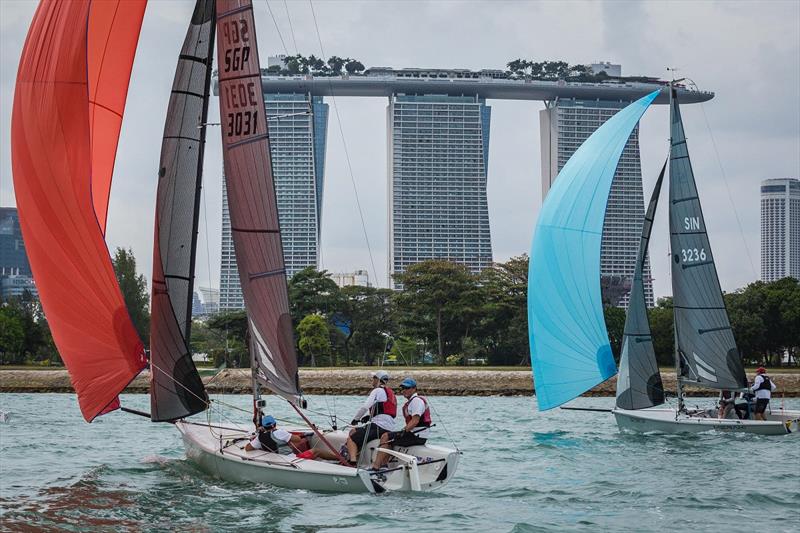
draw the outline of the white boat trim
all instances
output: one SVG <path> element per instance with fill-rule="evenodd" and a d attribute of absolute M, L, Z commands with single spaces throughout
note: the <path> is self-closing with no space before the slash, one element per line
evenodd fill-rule
<path fill-rule="evenodd" d="M 612 412 L 620 429 L 639 432 L 688 433 L 695 433 L 711 431 L 739 432 L 766 435 L 773 435 L 800 434 L 800 411 L 781 410 L 774 410 L 767 414 L 767 421 L 753 420 L 723 419 L 685 412 L 677 413 L 675 409 L 656 408 L 637 410 L 629 410 L 614 408 Z"/>

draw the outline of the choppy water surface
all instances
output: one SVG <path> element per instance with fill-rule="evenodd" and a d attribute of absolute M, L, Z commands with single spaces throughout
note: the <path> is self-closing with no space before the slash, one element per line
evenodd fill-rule
<path fill-rule="evenodd" d="M 55 394 L 0 394 L 0 408 L 13 414 L 9 422 L 0 424 L 0 530 L 104 531 L 177 530 L 208 531 L 328 531 L 347 528 L 354 531 L 388 529 L 424 531 L 527 531 L 598 530 L 797 531 L 800 527 L 800 434 L 780 437 L 714 433 L 694 436 L 620 434 L 610 414 L 557 410 L 537 414 L 532 398 L 433 398 L 436 441 L 447 442 L 444 426 L 464 453 L 455 480 L 438 492 L 421 495 L 393 494 L 379 496 L 325 494 L 263 486 L 226 483 L 204 474 L 187 461 L 177 431 L 168 424 L 155 424 L 130 414 L 112 413 L 89 425 L 82 421 L 74 396 Z M 332 409 L 348 420 L 361 399 L 350 397 L 311 397 L 311 405 L 320 412 Z M 123 405 L 148 411 L 149 397 L 141 395 L 123 396 Z M 574 405 L 610 408 L 612 398 L 580 399 Z M 225 396 L 222 400 L 248 409 L 248 396 Z M 786 407 L 800 408 L 800 400 L 786 400 Z M 323 426 L 326 417 L 317 415 L 316 420 Z"/>

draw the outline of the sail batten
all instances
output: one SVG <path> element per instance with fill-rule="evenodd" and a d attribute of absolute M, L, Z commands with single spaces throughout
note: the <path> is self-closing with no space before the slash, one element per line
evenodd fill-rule
<path fill-rule="evenodd" d="M 670 200 L 669 222 L 670 226 L 671 262 L 675 325 L 677 342 L 676 353 L 681 382 L 721 389 L 736 390 L 746 387 L 746 376 L 730 325 L 715 265 L 690 159 L 676 93 L 673 89 L 671 109 Z"/>
<path fill-rule="evenodd" d="M 659 405 L 664 402 L 664 390 L 655 355 L 647 312 L 644 288 L 643 277 L 651 234 L 659 197 L 667 165 L 666 161 L 658 178 L 645 214 L 629 300 L 629 304 L 624 327 L 617 384 L 616 403 L 617 407 L 623 409 L 642 409 Z"/>
<path fill-rule="evenodd" d="M 275 393 L 298 405 L 301 400 L 294 340 L 288 302 L 288 292 L 274 183 L 253 13 L 250 0 L 217 0 L 217 20 L 220 109 L 226 186 L 233 238 L 243 296 L 248 317 L 249 344 L 255 379 Z"/>
<path fill-rule="evenodd" d="M 127 311 L 103 236 L 112 174 L 133 60 L 146 4 L 144 0 L 94 2 L 77 0 L 69 2 L 41 2 L 34 15 L 20 60 L 13 103 L 11 146 L 15 195 L 26 251 L 53 339 L 68 370 L 83 416 L 87 421 L 119 407 L 118 395 L 146 365 L 145 350 Z"/>
<path fill-rule="evenodd" d="M 151 333 L 151 416 L 153 421 L 171 421 L 200 412 L 206 408 L 207 398 L 204 386 L 192 359 L 189 341 L 191 332 L 191 314 L 204 151 L 215 29 L 215 0 L 197 0 L 178 60 L 166 118 L 159 169 L 154 242 Z"/>
<path fill-rule="evenodd" d="M 630 135 L 644 112 L 660 91 L 655 91 L 624 108 L 598 128 L 571 157 L 559 174 L 547 196 L 540 212 L 533 242 L 529 272 L 528 312 L 531 355 L 537 399 L 540 410 L 551 409 L 572 399 L 612 376 L 616 371 L 604 320 L 600 286 L 600 255 L 603 226 L 608 196 L 619 159 Z"/>

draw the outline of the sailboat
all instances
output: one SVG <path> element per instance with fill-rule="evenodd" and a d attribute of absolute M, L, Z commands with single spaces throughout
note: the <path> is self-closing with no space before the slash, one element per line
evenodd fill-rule
<path fill-rule="evenodd" d="M 717 409 L 688 409 L 685 405 L 683 387 L 688 384 L 735 393 L 746 391 L 748 384 L 726 310 L 691 164 L 676 91 L 670 86 L 671 141 L 669 163 L 669 216 L 672 278 L 677 398 L 677 408 L 653 409 L 664 402 L 664 393 L 654 351 L 646 311 L 642 273 L 666 164 L 660 173 L 645 216 L 624 331 L 617 388 L 616 406 L 612 411 L 620 428 L 634 431 L 697 432 L 712 430 L 745 432 L 766 435 L 779 435 L 796 431 L 800 422 L 800 412 L 774 408 L 765 413 L 767 421 L 718 418 Z"/>
<path fill-rule="evenodd" d="M 797 428 L 800 412 L 777 410 L 769 415 L 769 422 L 710 418 L 706 410 L 687 410 L 683 402 L 683 383 L 732 391 L 743 391 L 747 384 L 723 301 L 693 175 L 681 119 L 676 87 L 668 86 L 671 110 L 670 216 L 678 389 L 678 406 L 673 409 L 654 409 L 666 401 L 647 318 L 642 275 L 657 203 L 667 165 L 661 171 L 645 215 L 625 326 L 614 414 L 620 428 L 642 431 L 693 432 L 719 429 L 768 434 L 785 434 Z M 604 321 L 600 287 L 600 248 L 606 205 L 616 167 L 628 138 L 646 109 L 660 95 L 660 90 L 640 98 L 613 116 L 589 137 L 564 166 L 543 205 L 534 237 L 529 270 L 529 333 L 535 388 L 540 411 L 558 407 L 615 375 L 616 370 Z"/>
<path fill-rule="evenodd" d="M 188 457 L 211 474 L 228 480 L 260 482 L 286 487 L 338 492 L 428 491 L 444 486 L 456 472 L 459 452 L 431 444 L 383 451 L 392 457 L 388 469 L 377 474 L 368 470 L 377 452 L 378 441 L 366 443 L 355 467 L 244 448 L 253 427 L 248 424 L 219 425 L 187 419 L 210 408 L 211 403 L 190 354 L 189 335 L 203 157 L 215 32 L 221 37 L 217 40 L 224 163 L 235 248 L 247 312 L 254 398 L 254 420 L 263 414 L 262 388 L 287 401 L 312 430 L 311 448 L 337 454 L 349 434 L 343 431 L 321 431 L 305 417 L 292 331 L 252 8 L 250 0 L 197 0 L 179 58 L 168 108 L 160 159 L 154 239 L 150 373 L 151 413 L 126 410 L 174 425 L 183 437 Z M 69 372 L 86 421 L 121 407 L 118 395 L 149 361 L 126 309 L 104 240 L 109 190 L 132 64 L 146 1 L 86 1 L 41 3 L 36 13 L 21 57 L 12 120 L 12 149 L 16 195 L 23 234 L 42 303 L 57 346 Z"/>

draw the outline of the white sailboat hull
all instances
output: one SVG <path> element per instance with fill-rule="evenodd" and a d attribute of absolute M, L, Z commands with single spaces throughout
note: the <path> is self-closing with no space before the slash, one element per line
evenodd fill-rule
<path fill-rule="evenodd" d="M 682 413 L 676 416 L 676 409 L 656 409 L 628 410 L 616 408 L 612 410 L 620 429 L 639 432 L 690 433 L 697 433 L 709 431 L 728 431 L 766 435 L 781 435 L 800 432 L 800 411 L 795 411 L 779 409 L 767 414 L 767 421 L 752 420 L 724 419 Z"/>
<path fill-rule="evenodd" d="M 331 462 L 298 458 L 293 454 L 286 455 L 255 450 L 249 452 L 244 450 L 249 432 L 245 427 L 223 427 L 191 422 L 179 421 L 175 425 L 181 433 L 188 458 L 209 474 L 228 481 L 260 483 L 289 488 L 328 492 L 369 492 L 400 491 L 421 492 L 434 490 L 446 484 L 454 474 L 458 463 L 459 451 L 433 445 L 418 446 L 397 449 L 386 473 L 379 477 L 367 471 L 378 444 L 377 440 L 367 443 L 369 454 L 363 453 L 358 469 Z M 347 432 L 337 431 L 324 435 L 337 451 L 347 438 Z M 316 436 L 311 438 L 314 449 L 324 449 L 324 445 Z"/>

